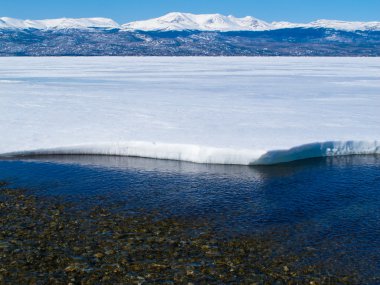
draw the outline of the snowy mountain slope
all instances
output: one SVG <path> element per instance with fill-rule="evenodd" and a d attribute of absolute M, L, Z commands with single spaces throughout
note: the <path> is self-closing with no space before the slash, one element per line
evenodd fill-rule
<path fill-rule="evenodd" d="M 38 29 L 42 30 L 53 29 L 76 29 L 99 28 L 120 28 L 119 24 L 114 21 L 110 19 L 104 18 L 80 18 L 76 19 L 66 18 L 55 19 L 39 20 L 22 20 L 5 17 L 1 17 L 0 20 L 0 29 Z"/>
<path fill-rule="evenodd" d="M 380 22 L 350 22 L 330 20 L 320 20 L 306 24 L 285 22 L 275 22 L 269 23 L 249 16 L 242 18 L 237 18 L 233 16 L 226 16 L 218 14 L 208 14 L 198 15 L 187 13 L 182 13 L 174 12 L 161 17 L 144 21 L 138 21 L 129 23 L 122 25 L 123 28 L 129 30 L 156 31 L 173 31 L 188 30 L 211 31 L 260 31 L 281 29 L 290 28 L 324 28 L 348 31 L 363 30 L 380 30 Z"/>
<path fill-rule="evenodd" d="M 302 27 L 309 28 L 326 28 L 338 30 L 349 31 L 360 31 L 358 30 L 365 31 L 369 30 L 376 31 L 380 31 L 380 22 L 372 21 L 374 22 L 350 22 L 346 21 L 326 20 L 317 20 L 319 21 L 312 22 L 308 24 L 303 25 Z"/>
<path fill-rule="evenodd" d="M 270 23 L 254 18 L 250 16 L 239 18 L 230 15 L 226 16 L 219 14 L 202 14 L 198 15 L 187 13 L 172 12 L 161 17 L 147 20 L 132 22 L 120 25 L 111 19 L 103 18 L 87 18 L 73 19 L 67 18 L 43 20 L 22 20 L 4 17 L 0 19 L 0 29 L 38 29 L 42 30 L 57 29 L 77 29 L 100 28 L 113 28 L 131 31 L 182 31 L 187 30 L 228 32 L 229 31 L 265 31 L 292 28 L 322 28 L 346 31 L 380 31 L 380 22 L 350 22 L 331 20 L 320 20 L 306 24 L 285 22 L 274 22 Z"/>
<path fill-rule="evenodd" d="M 174 12 L 161 17 L 144 21 L 138 21 L 129 23 L 122 25 L 123 28 L 129 30 L 141 30 L 148 31 L 167 30 L 165 31 L 174 30 L 188 30 L 211 31 L 228 31 L 261 30 L 267 30 L 271 28 L 269 24 L 265 22 L 249 16 L 242 18 L 237 18 L 233 16 L 226 16 L 218 14 L 208 14 L 196 15 L 188 13 L 180 13 Z"/>

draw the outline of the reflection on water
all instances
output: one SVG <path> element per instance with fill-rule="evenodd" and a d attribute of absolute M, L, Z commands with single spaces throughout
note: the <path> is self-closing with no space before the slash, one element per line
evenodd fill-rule
<path fill-rule="evenodd" d="M 0 160 L 0 179 L 11 181 L 14 185 L 38 189 L 38 193 L 46 195 L 60 195 L 76 199 L 82 197 L 89 201 L 94 197 L 105 196 L 106 198 L 129 202 L 124 205 L 130 208 L 146 207 L 150 209 L 164 209 L 169 212 L 186 215 L 219 213 L 223 215 L 236 211 L 244 215 L 250 214 L 249 223 L 256 221 L 261 225 L 272 222 L 290 221 L 324 213 L 331 208 L 338 209 L 342 207 L 346 209 L 350 204 L 357 205 L 359 199 L 368 198 L 368 204 L 377 200 L 380 178 L 380 156 L 349 156 L 321 158 L 270 166 L 209 165 L 176 161 L 114 156 L 93 156 L 61 155 L 59 156 L 39 156 Z"/>
<path fill-rule="evenodd" d="M 183 174 L 211 174 L 221 176 L 238 177 L 241 179 L 247 179 L 260 178 L 280 176 L 289 176 L 298 171 L 318 167 L 328 167 L 373 166 L 379 164 L 380 160 L 380 155 L 357 155 L 330 157 L 315 158 L 274 165 L 262 166 L 248 166 L 232 165 L 210 164 L 200 164 L 182 161 L 154 159 L 133 157 L 96 155 L 42 155 L 40 156 L 26 156 L 14 158 L 7 157 L 2 159 L 0 156 L 0 161 L 9 161 L 40 162 L 77 165 L 117 170 L 128 170 L 161 172 Z"/>
<path fill-rule="evenodd" d="M 101 203 L 118 203 L 120 211 L 133 212 L 141 208 L 163 212 L 169 215 L 176 215 L 206 219 L 222 232 L 235 234 L 268 233 L 283 240 L 289 250 L 296 251 L 299 247 L 316 249 L 320 260 L 343 263 L 355 267 L 368 277 L 379 276 L 380 258 L 380 156 L 354 156 L 314 159 L 273 166 L 257 167 L 197 164 L 184 162 L 123 157 L 101 156 L 41 156 L 11 160 L 9 159 L 0 160 L 0 180 L 5 179 L 17 186 L 24 186 L 36 189 L 36 193 L 43 195 L 58 195 L 71 199 L 80 200 L 83 205 Z"/>

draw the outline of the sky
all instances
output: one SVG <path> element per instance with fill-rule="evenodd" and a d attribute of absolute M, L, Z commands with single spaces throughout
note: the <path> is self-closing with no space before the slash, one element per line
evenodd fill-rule
<path fill-rule="evenodd" d="M 111 18 L 122 24 L 127 22 L 152 18 L 161 16 L 169 12 L 210 13 L 217 13 L 241 17 L 249 15 L 267 21 L 279 21 L 308 22 L 319 19 L 330 19 L 354 21 L 380 21 L 380 0 L 0 0 L 0 17 L 4 16 L 23 19 L 39 19 L 69 17 L 75 18 L 84 17 L 102 17 Z"/>

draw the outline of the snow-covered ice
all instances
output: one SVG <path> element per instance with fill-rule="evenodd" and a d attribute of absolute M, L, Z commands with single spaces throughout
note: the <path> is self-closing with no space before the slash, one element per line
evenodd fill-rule
<path fill-rule="evenodd" d="M 33 153 L 94 154 L 124 155 L 181 160 L 204 163 L 239 164 L 269 164 L 319 156 L 374 153 L 380 153 L 380 60 L 376 58 L 206 58 L 192 57 L 180 58 L 160 57 L 22 58 L 0 58 L 0 153 L 4 155 Z"/>

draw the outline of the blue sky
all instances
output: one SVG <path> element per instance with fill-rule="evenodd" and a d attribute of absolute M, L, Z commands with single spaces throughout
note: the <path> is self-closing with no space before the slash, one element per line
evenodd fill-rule
<path fill-rule="evenodd" d="M 58 0 L 1 0 L 0 7 L 0 16 L 5 16 L 26 19 L 38 19 L 64 17 L 106 17 L 111 18 L 121 23 L 161 16 L 166 13 L 174 11 L 196 13 L 218 13 L 239 16 L 250 15 L 263 20 L 272 21 L 283 20 L 297 22 L 306 22 L 318 19 L 330 19 L 366 21 L 380 21 L 380 0 Z"/>

